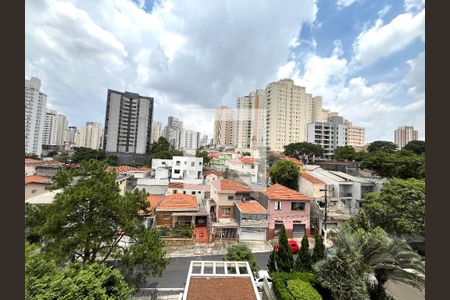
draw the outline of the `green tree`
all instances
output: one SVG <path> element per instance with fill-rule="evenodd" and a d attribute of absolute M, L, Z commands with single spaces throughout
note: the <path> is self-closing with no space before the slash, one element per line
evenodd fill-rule
<path fill-rule="evenodd" d="M 168 150 L 172 149 L 171 148 L 170 142 L 164 137 L 159 137 L 159 139 L 151 145 L 151 153 L 156 153 Z"/>
<path fill-rule="evenodd" d="M 267 264 L 268 270 L 270 273 L 275 272 L 277 272 L 276 261 L 275 262 L 276 253 L 275 249 L 273 249 L 269 256 L 268 262 Z"/>
<path fill-rule="evenodd" d="M 370 226 L 368 218 L 364 210 L 365 209 L 360 208 L 358 211 L 357 215 L 353 217 L 349 220 L 348 221 L 349 226 L 355 230 L 356 230 L 359 228 L 363 229 L 364 231 L 368 231 L 370 230 Z"/>
<path fill-rule="evenodd" d="M 289 161 L 283 160 L 278 160 L 272 167 L 269 172 L 271 182 L 275 184 L 278 183 L 294 190 L 298 190 L 299 167 L 294 163 Z"/>
<path fill-rule="evenodd" d="M 314 265 L 315 273 L 316 274 L 318 283 L 325 289 L 329 290 L 334 299 L 369 299 L 369 295 L 366 288 L 365 282 L 361 276 L 345 261 L 336 256 L 329 258 L 321 261 Z"/>
<path fill-rule="evenodd" d="M 146 229 L 140 211 L 148 211 L 149 205 L 146 199 L 146 193 L 138 191 L 121 196 L 115 181 L 115 172 L 110 173 L 106 172 L 106 163 L 94 160 L 81 162 L 79 169 L 59 172 L 58 176 L 54 176 L 55 188 L 62 188 L 62 192 L 56 194 L 54 203 L 44 206 L 39 210 L 40 216 L 45 221 L 32 230 L 41 236 L 44 244 L 43 250 L 58 262 L 79 260 L 83 264 L 111 261 L 112 264 L 124 270 L 125 274 L 133 274 L 133 278 L 126 277 L 130 280 L 140 280 L 145 273 L 156 275 L 161 275 L 169 261 L 165 256 L 163 241 L 159 239 L 159 231 Z M 127 239 L 132 246 L 125 247 L 120 243 Z M 34 215 L 25 216 L 32 219 Z"/>
<path fill-rule="evenodd" d="M 25 153 L 25 158 L 29 158 L 38 160 L 39 158 L 39 156 L 33 153 Z"/>
<path fill-rule="evenodd" d="M 105 155 L 103 151 L 101 150 L 96 150 L 88 148 L 82 147 L 77 147 L 73 149 L 75 151 L 71 158 L 72 162 L 77 163 L 79 163 L 83 161 L 92 159 L 99 160 L 103 160 L 105 159 Z"/>
<path fill-rule="evenodd" d="M 108 165 L 111 166 L 118 166 L 119 164 L 117 155 L 108 155 L 105 160 Z"/>
<path fill-rule="evenodd" d="M 208 156 L 208 152 L 206 151 L 202 151 L 198 150 L 197 149 L 195 157 L 199 157 L 203 158 L 203 164 L 206 166 L 208 166 L 210 162 L 211 158 Z"/>
<path fill-rule="evenodd" d="M 85 299 L 129 299 L 133 290 L 126 282 L 119 270 L 103 265 L 95 263 L 88 265 L 82 265 L 78 263 L 73 263 L 64 268 L 59 268 L 54 260 L 37 251 L 37 247 L 26 243 L 25 246 L 25 299 L 66 299 L 70 300 Z"/>
<path fill-rule="evenodd" d="M 312 262 L 311 255 L 309 251 L 309 243 L 308 239 L 306 235 L 304 235 L 301 242 L 301 247 L 297 258 L 294 266 L 294 270 L 297 271 L 304 272 L 308 272 L 312 271 Z"/>
<path fill-rule="evenodd" d="M 424 155 L 419 155 L 406 151 L 399 151 L 392 153 L 388 153 L 379 151 L 381 152 L 368 153 L 362 161 L 362 167 L 366 169 L 374 170 L 379 176 L 391 178 L 395 177 L 404 179 L 411 178 L 424 178 L 425 159 Z"/>
<path fill-rule="evenodd" d="M 284 227 L 284 225 L 278 237 L 278 250 L 276 254 L 275 260 L 277 265 L 277 270 L 280 272 L 289 272 L 293 269 L 293 265 L 294 261 L 290 246 L 288 245 L 288 241 L 286 231 Z"/>
<path fill-rule="evenodd" d="M 293 297 L 293 299 L 302 300 L 321 300 L 322 298 L 320 294 L 317 291 L 310 283 L 300 280 L 288 280 L 287 283 L 287 287 Z"/>
<path fill-rule="evenodd" d="M 314 144 L 306 142 L 302 142 L 300 143 L 292 143 L 284 146 L 284 155 L 288 156 L 302 160 L 302 158 L 306 158 L 310 161 L 314 161 L 314 158 L 320 156 L 324 153 L 324 149 L 319 145 Z"/>
<path fill-rule="evenodd" d="M 151 145 L 151 149 L 150 154 L 148 158 L 148 165 L 151 166 L 151 163 L 152 159 L 172 159 L 173 156 L 182 156 L 183 152 L 175 149 L 171 146 L 169 141 L 165 138 L 161 136 L 158 140 Z"/>
<path fill-rule="evenodd" d="M 411 234 L 416 234 L 425 235 L 425 180 L 409 179 L 404 180 L 400 179 L 392 179 L 385 183 L 381 191 L 377 193 L 371 193 L 367 195 L 367 199 L 364 203 L 364 210 L 373 226 L 380 226 L 385 229 L 388 233 L 396 235 Z"/>
<path fill-rule="evenodd" d="M 228 248 L 227 253 L 223 258 L 223 260 L 228 261 L 246 261 L 248 262 L 253 273 L 255 273 L 259 271 L 259 267 L 255 256 L 247 246 L 242 244 L 238 244 L 232 246 Z"/>
<path fill-rule="evenodd" d="M 344 146 L 338 146 L 335 150 L 334 159 L 337 160 L 356 160 L 358 157 L 357 153 L 353 147 L 348 145 Z"/>
<path fill-rule="evenodd" d="M 315 263 L 325 258 L 325 246 L 323 240 L 323 238 L 321 234 L 317 233 L 315 236 L 315 242 L 313 250 L 313 253 L 311 258 L 313 263 Z"/>
<path fill-rule="evenodd" d="M 403 147 L 403 149 L 411 151 L 416 154 L 421 154 L 425 153 L 425 141 L 413 140 L 415 141 L 411 141 Z"/>
<path fill-rule="evenodd" d="M 374 152 L 394 152 L 396 149 L 397 151 L 397 145 L 389 141 L 374 141 L 368 146 L 367 150 L 369 153 Z"/>

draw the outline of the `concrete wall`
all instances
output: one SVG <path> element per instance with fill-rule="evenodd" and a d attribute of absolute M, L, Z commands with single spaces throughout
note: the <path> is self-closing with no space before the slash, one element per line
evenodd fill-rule
<path fill-rule="evenodd" d="M 47 184 L 31 183 L 26 185 L 25 186 L 25 200 L 29 199 L 28 198 L 36 196 L 46 192 L 46 189 L 44 189 L 48 186 Z"/>

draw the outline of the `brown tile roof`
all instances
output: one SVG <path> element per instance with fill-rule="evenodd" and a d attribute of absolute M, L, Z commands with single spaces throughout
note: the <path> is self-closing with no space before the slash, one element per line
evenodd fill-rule
<path fill-rule="evenodd" d="M 25 185 L 33 183 L 45 183 L 49 184 L 51 183 L 51 179 L 46 177 L 34 175 L 30 176 L 25 176 Z"/>
<path fill-rule="evenodd" d="M 311 200 L 311 198 L 292 189 L 286 187 L 280 184 L 275 184 L 269 187 L 268 187 L 266 191 L 262 193 L 264 193 L 270 200 L 300 200 L 304 201 L 307 200 Z"/>
<path fill-rule="evenodd" d="M 203 300 L 210 299 L 233 300 L 257 300 L 250 277 L 193 277 L 190 278 L 187 294 L 187 300 Z"/>
<path fill-rule="evenodd" d="M 109 172 L 113 172 L 111 171 L 116 170 L 117 173 L 138 172 L 148 172 L 152 170 L 146 167 L 142 167 L 138 168 L 130 166 L 124 165 L 120 165 L 122 166 L 108 167 L 107 170 Z"/>
<path fill-rule="evenodd" d="M 219 157 L 222 155 L 219 153 L 208 153 L 208 157 Z"/>
<path fill-rule="evenodd" d="M 246 186 L 235 181 L 227 179 L 224 179 L 219 181 L 220 185 L 220 190 L 223 191 L 241 192 L 244 191 L 251 191 L 249 190 L 251 189 Z"/>
<path fill-rule="evenodd" d="M 290 157 L 286 156 L 284 156 L 280 159 L 292 162 L 295 164 L 300 167 L 304 165 L 301 161 L 295 158 Z"/>
<path fill-rule="evenodd" d="M 30 158 L 25 158 L 25 164 L 31 165 L 34 164 L 38 164 L 42 161 L 34 159 Z"/>
<path fill-rule="evenodd" d="M 238 207 L 242 213 L 267 213 L 267 210 L 258 202 L 253 200 L 249 201 L 245 201 L 237 200 L 235 202 Z"/>
<path fill-rule="evenodd" d="M 164 196 L 161 202 L 160 203 L 158 208 L 163 209 L 194 209 L 198 208 L 197 204 L 197 200 L 195 196 L 192 195 L 182 194 L 177 193 L 177 194 L 168 195 Z"/>
<path fill-rule="evenodd" d="M 309 172 L 305 171 L 301 171 L 299 175 L 308 181 L 314 184 L 324 184 L 326 183 L 316 177 L 310 174 Z"/>
<path fill-rule="evenodd" d="M 220 171 L 215 169 L 208 169 L 203 172 L 204 177 L 209 176 L 207 175 L 213 174 L 217 176 L 223 176 L 223 172 Z"/>
<path fill-rule="evenodd" d="M 191 190 L 204 190 L 204 185 L 200 184 L 194 184 L 179 182 L 170 182 L 168 186 L 168 188 L 182 189 Z"/>

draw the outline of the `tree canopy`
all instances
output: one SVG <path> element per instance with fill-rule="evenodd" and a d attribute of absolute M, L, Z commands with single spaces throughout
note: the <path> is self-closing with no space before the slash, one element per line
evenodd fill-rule
<path fill-rule="evenodd" d="M 364 210 L 373 226 L 381 226 L 389 233 L 397 235 L 408 234 L 419 234 L 424 235 L 425 231 L 425 180 L 409 179 L 404 180 L 400 179 L 392 179 L 385 183 L 381 191 L 377 193 L 371 193 L 367 195 L 367 199 L 364 203 Z"/>
<path fill-rule="evenodd" d="M 129 299 L 133 290 L 127 283 L 119 270 L 97 263 L 85 265 L 78 263 L 71 263 L 68 267 L 62 268 L 58 267 L 55 261 L 41 253 L 37 252 L 37 247 L 26 242 L 25 247 L 25 299 L 66 299 L 70 300 L 87 299 Z"/>
<path fill-rule="evenodd" d="M 279 235 L 278 242 L 278 250 L 275 255 L 275 259 L 276 265 L 278 272 L 291 272 L 293 268 L 293 265 L 294 261 L 290 246 L 289 247 L 287 235 L 284 226 L 283 227 Z"/>
<path fill-rule="evenodd" d="M 298 189 L 299 167 L 295 163 L 285 160 L 278 160 L 270 169 L 269 173 L 270 177 L 272 183 L 278 183 L 292 189 L 296 190 Z"/>
<path fill-rule="evenodd" d="M 151 145 L 151 149 L 150 154 L 148 160 L 148 165 L 152 166 L 151 165 L 152 158 L 153 159 L 172 159 L 173 156 L 182 156 L 183 152 L 175 149 L 165 137 L 160 137 L 158 140 Z"/>
<path fill-rule="evenodd" d="M 88 148 L 81 147 L 77 147 L 75 148 L 74 149 L 74 153 L 71 157 L 72 162 L 77 163 L 79 163 L 85 160 L 95 159 L 98 160 L 103 160 L 106 158 L 104 152 L 101 150 L 96 150 Z"/>
<path fill-rule="evenodd" d="M 415 153 L 416 154 L 420 154 L 425 153 L 425 141 L 413 140 L 415 141 L 411 141 L 403 147 L 403 149 L 411 151 Z"/>
<path fill-rule="evenodd" d="M 255 273 L 259 270 L 259 266 L 256 260 L 255 256 L 247 246 L 242 244 L 238 244 L 232 246 L 228 248 L 227 253 L 223 258 L 223 260 L 230 261 L 246 261 L 248 262 L 253 273 Z"/>
<path fill-rule="evenodd" d="M 394 152 L 396 149 L 397 151 L 397 145 L 389 141 L 374 141 L 368 146 L 367 150 L 369 153 L 374 152 Z"/>
<path fill-rule="evenodd" d="M 360 157 L 353 147 L 348 145 L 344 146 L 338 146 L 335 150 L 334 159 L 337 160 L 358 160 L 359 156 Z"/>
<path fill-rule="evenodd" d="M 375 171 L 378 176 L 390 178 L 396 177 L 404 179 L 411 178 L 415 178 L 419 179 L 425 177 L 425 156 L 415 154 L 409 151 L 399 151 L 390 153 L 380 151 L 366 154 L 362 161 L 362 168 L 369 169 Z"/>
<path fill-rule="evenodd" d="M 299 143 L 292 143 L 284 146 L 284 155 L 288 156 L 302 160 L 306 159 L 309 161 L 314 161 L 314 158 L 320 156 L 324 153 L 324 149 L 319 145 L 314 144 L 306 142 L 303 142 Z"/>
<path fill-rule="evenodd" d="M 208 155 L 208 152 L 206 151 L 197 150 L 195 156 L 198 157 L 204 158 L 203 159 L 203 164 L 207 166 L 208 165 L 209 165 L 211 159 Z"/>
<path fill-rule="evenodd" d="M 294 265 L 294 270 L 302 272 L 311 272 L 312 270 L 312 262 L 311 255 L 309 251 L 309 242 L 306 234 L 302 237 L 301 243 L 301 247 Z"/>
<path fill-rule="evenodd" d="M 36 210 L 31 210 L 26 217 L 26 222 L 35 226 L 29 231 L 41 237 L 43 244 L 43 251 L 53 258 L 56 262 L 73 261 L 79 261 L 83 264 L 108 261 L 123 270 L 130 280 L 140 280 L 144 274 L 149 273 L 160 276 L 168 263 L 158 231 L 144 228 L 143 216 L 139 213 L 148 211 L 149 205 L 144 192 L 137 191 L 121 196 L 115 181 L 115 172 L 108 173 L 104 162 L 94 160 L 82 161 L 79 170 L 63 170 L 53 177 L 55 183 L 53 188 L 61 188 L 62 192 L 57 194 L 53 203 L 43 206 Z M 40 224 L 28 221 L 37 219 L 43 220 Z M 129 246 L 124 245 L 125 241 L 129 242 Z"/>

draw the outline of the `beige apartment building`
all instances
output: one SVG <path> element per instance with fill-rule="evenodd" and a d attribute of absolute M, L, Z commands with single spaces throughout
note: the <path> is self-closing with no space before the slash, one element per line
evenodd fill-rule
<path fill-rule="evenodd" d="M 235 146 L 235 124 L 236 120 L 235 111 L 231 108 L 227 106 L 221 106 L 216 109 L 214 120 L 214 145 L 223 146 Z"/>
<path fill-rule="evenodd" d="M 235 143 L 238 148 L 256 150 L 257 148 L 265 145 L 265 139 L 266 135 L 265 130 L 265 112 L 264 105 L 265 97 L 264 99 L 265 92 L 262 88 L 252 92 L 247 96 L 237 98 L 237 115 L 235 137 Z"/>
<path fill-rule="evenodd" d="M 307 124 L 318 121 L 323 121 L 321 97 L 314 97 L 310 94 L 306 93 L 305 87 L 295 85 L 293 80 L 288 79 L 285 79 L 270 83 L 266 86 L 265 93 L 266 125 L 266 134 L 267 146 L 274 151 L 284 151 L 283 146 L 297 142 L 305 142 L 307 139 Z"/>
<path fill-rule="evenodd" d="M 359 147 L 363 147 L 366 143 L 365 138 L 365 128 L 361 127 L 354 127 L 350 121 L 346 120 L 345 119 L 344 123 L 347 127 L 347 145 Z"/>
<path fill-rule="evenodd" d="M 400 127 L 394 131 L 394 141 L 397 146 L 399 150 L 401 149 L 407 144 L 411 141 L 418 140 L 418 132 L 416 129 L 415 131 L 413 126 L 402 126 Z"/>
<path fill-rule="evenodd" d="M 156 142 L 161 136 L 161 129 L 162 131 L 161 123 L 159 122 L 153 121 L 152 124 L 151 131 L 151 135 L 152 143 Z"/>
<path fill-rule="evenodd" d="M 94 149 L 100 149 L 101 147 L 101 142 L 103 134 L 103 130 L 101 126 L 101 124 L 94 122 L 86 122 L 85 126 L 81 128 L 80 136 L 79 141 L 79 147 L 82 147 Z"/>

